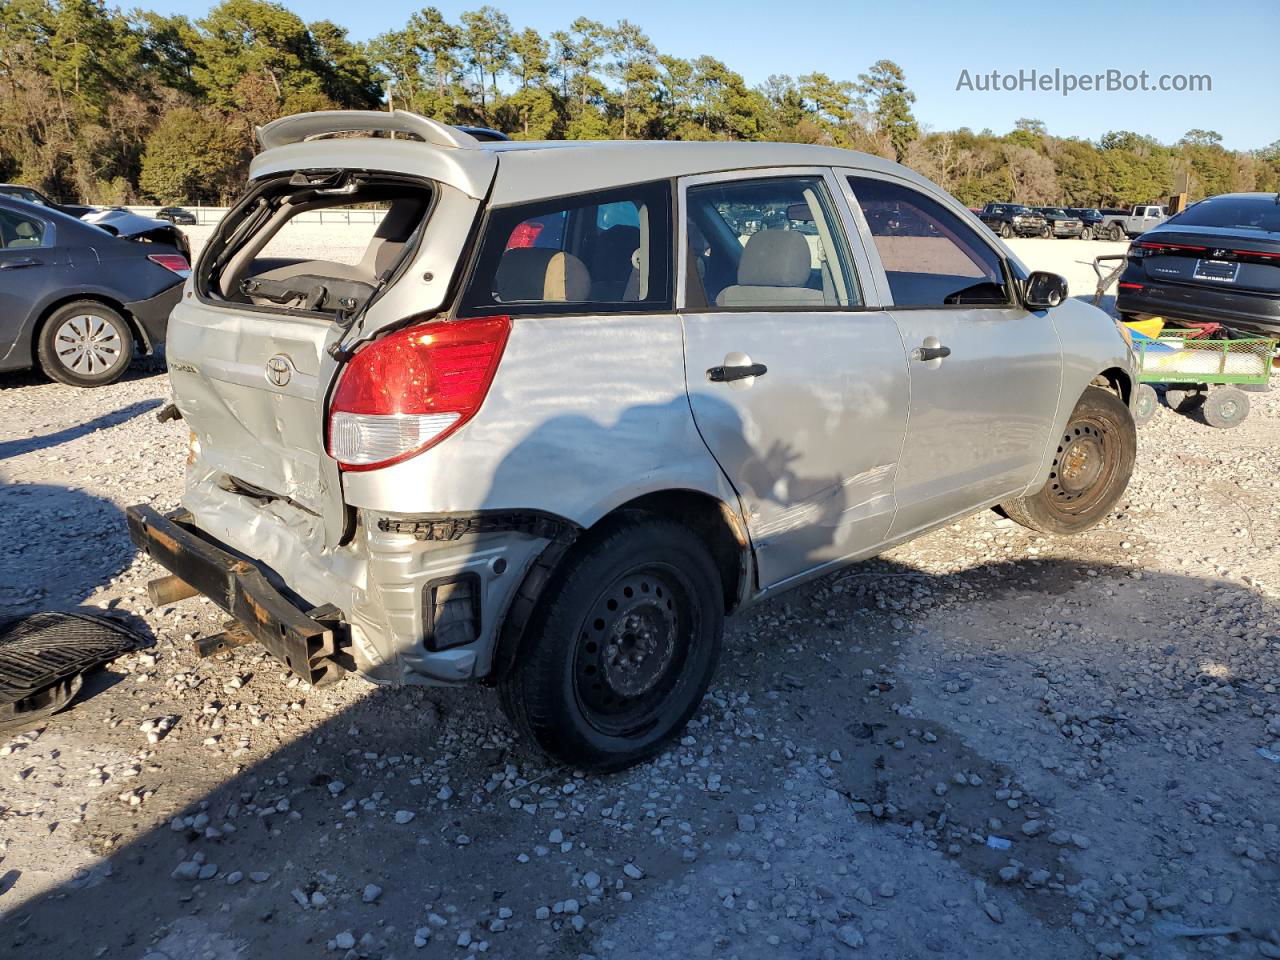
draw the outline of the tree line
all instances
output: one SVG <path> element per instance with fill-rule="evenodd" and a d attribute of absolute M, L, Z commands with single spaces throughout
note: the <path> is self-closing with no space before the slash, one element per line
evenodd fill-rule
<path fill-rule="evenodd" d="M 283 5 L 263 0 L 223 0 L 199 20 L 139 10 L 126 14 L 98 0 L 2 0 L 0 21 L 0 179 L 26 182 L 61 198 L 95 202 L 221 203 L 238 194 L 254 151 L 254 127 L 284 114 L 330 108 L 408 109 L 451 123 L 492 126 L 518 139 L 618 139 L 763 140 L 819 143 L 866 151 L 906 163 L 972 206 L 994 200 L 1079 206 L 1108 206 L 1157 200 L 1171 193 L 1176 176 L 1186 173 L 1192 198 L 1237 190 L 1280 190 L 1280 141 L 1255 152 L 1224 150 L 1217 132 L 1194 129 L 1172 146 L 1130 131 L 1108 132 L 1096 141 L 1053 136 L 1039 120 L 1020 120 L 1012 132 L 923 130 L 912 112 L 916 100 L 899 65 L 882 59 L 851 80 L 823 74 L 775 75 L 753 87 L 725 62 L 708 55 L 686 59 L 660 53 L 642 29 L 625 19 L 612 25 L 581 17 L 548 35 L 515 26 L 501 10 L 486 5 L 451 22 L 433 6 L 413 14 L 404 26 L 359 44 L 331 20 L 307 22 Z"/>

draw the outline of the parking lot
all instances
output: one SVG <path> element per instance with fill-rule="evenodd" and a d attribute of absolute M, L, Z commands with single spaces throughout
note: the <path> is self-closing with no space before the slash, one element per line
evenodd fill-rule
<path fill-rule="evenodd" d="M 143 587 L 162 570 L 134 556 L 121 511 L 134 502 L 171 510 L 180 498 L 187 429 L 152 416 L 168 397 L 164 374 L 140 367 L 118 384 L 85 392 L 25 374 L 0 377 L 0 518 L 8 548 L 0 559 L 0 612 L 91 607 L 128 616 L 155 644 L 111 665 L 72 708 L 0 745 L 0 945 L 14 957 L 203 958 L 268 957 L 884 957 L 905 958 L 1280 957 L 1280 436 L 1280 398 L 1253 393 L 1254 415 L 1230 432 L 1163 408 L 1140 432 L 1138 468 L 1120 510 L 1076 539 L 1050 539 L 985 512 L 764 604 L 730 622 L 718 679 L 683 739 L 655 762 L 605 779 L 548 766 L 519 747 L 487 689 L 375 689 L 356 677 L 311 690 L 251 645 L 220 659 L 196 660 L 190 639 L 221 629 L 221 616 L 202 599 L 155 610 Z M 1039 239 L 1010 242 L 1029 266 L 1064 274 L 1075 297 L 1093 293 L 1092 258 L 1125 244 Z M 368 233 L 297 226 L 294 256 L 360 255 Z M 189 229 L 196 247 L 210 228 Z"/>

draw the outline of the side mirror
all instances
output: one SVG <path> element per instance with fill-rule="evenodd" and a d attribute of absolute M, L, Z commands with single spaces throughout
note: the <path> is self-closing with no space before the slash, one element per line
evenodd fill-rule
<path fill-rule="evenodd" d="M 1066 279 L 1057 274 L 1045 271 L 1034 271 L 1025 282 L 1023 301 L 1027 307 L 1035 310 L 1056 307 L 1068 297 L 1068 285 Z"/>

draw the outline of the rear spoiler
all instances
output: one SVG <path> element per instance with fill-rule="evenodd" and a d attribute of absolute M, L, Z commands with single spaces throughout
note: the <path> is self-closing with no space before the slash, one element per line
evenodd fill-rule
<path fill-rule="evenodd" d="M 430 118 L 404 110 L 380 111 L 344 111 L 336 110 L 304 113 L 281 118 L 256 128 L 257 137 L 264 150 L 338 133 L 373 131 L 408 134 L 435 146 L 456 149 L 478 149 L 479 141 L 463 131 Z"/>

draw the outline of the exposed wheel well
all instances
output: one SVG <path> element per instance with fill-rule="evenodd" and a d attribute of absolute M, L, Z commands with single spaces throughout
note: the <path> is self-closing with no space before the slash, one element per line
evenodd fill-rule
<path fill-rule="evenodd" d="M 1092 385 L 1099 386 L 1109 390 L 1117 395 L 1128 406 L 1134 386 L 1128 372 L 1120 368 L 1111 368 L 1102 372 L 1092 380 Z"/>
<path fill-rule="evenodd" d="M 82 293 L 60 297 L 45 308 L 33 328 L 30 345 L 33 363 L 36 362 L 39 339 L 45 326 L 52 314 L 60 308 L 70 303 L 84 301 L 99 303 L 110 308 L 120 314 L 129 326 L 136 344 L 140 348 L 140 352 L 149 353 L 152 348 L 142 331 L 141 327 L 122 302 L 108 296 L 95 293 Z"/>
<path fill-rule="evenodd" d="M 721 500 L 707 494 L 687 489 L 674 489 L 647 494 L 621 505 L 597 523 L 602 523 L 619 512 L 646 512 L 680 522 L 696 533 L 707 546 L 720 572 L 724 595 L 726 613 L 730 613 L 742 603 L 750 583 L 750 550 L 747 536 L 735 511 Z"/>
<path fill-rule="evenodd" d="M 624 514 L 648 514 L 675 520 L 695 532 L 707 546 L 721 576 L 725 614 L 731 613 L 746 600 L 754 583 L 751 551 L 746 533 L 733 509 L 715 497 L 694 490 L 674 489 L 647 494 L 618 506 L 585 530 L 576 527 L 551 543 L 528 572 L 503 616 L 491 669 L 485 683 L 495 683 L 507 674 L 519 652 L 526 626 L 547 587 L 554 581 L 566 556 L 602 526 Z"/>

